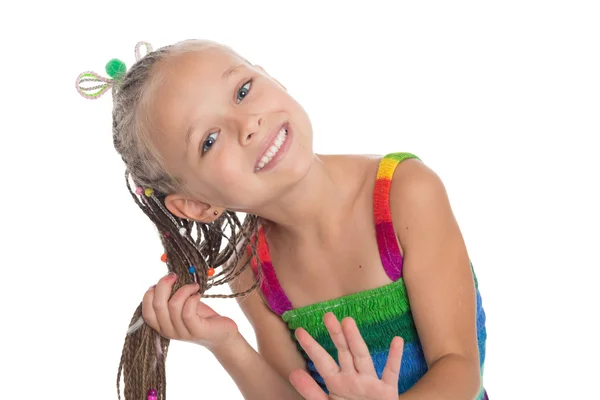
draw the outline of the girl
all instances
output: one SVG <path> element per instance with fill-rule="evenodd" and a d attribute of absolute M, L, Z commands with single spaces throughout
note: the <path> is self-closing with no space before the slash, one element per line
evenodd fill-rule
<path fill-rule="evenodd" d="M 137 62 L 128 72 L 118 59 L 106 65 L 112 80 L 87 71 L 77 79 L 79 93 L 94 99 L 113 88 L 113 140 L 127 167 L 126 181 L 135 202 L 157 226 L 165 251 L 163 258 L 171 272 L 147 291 L 131 322 L 118 371 L 117 390 L 123 372 L 125 399 L 166 399 L 164 362 L 170 339 L 189 341 L 207 347 L 234 379 L 245 399 L 487 399 L 481 378 L 485 356 L 485 318 L 475 278 L 464 243 L 441 180 L 413 154 L 395 153 L 382 157 L 350 155 L 318 155 L 313 153 L 311 121 L 303 108 L 288 93 L 286 88 L 259 66 L 253 65 L 228 47 L 214 42 L 191 40 L 153 51 L 146 42 L 136 45 Z M 241 336 L 235 323 L 200 301 L 201 297 L 235 297 L 256 332 L 258 353 Z M 208 288 L 229 282 L 232 296 L 207 295 Z M 141 59 L 139 52 L 144 44 L 149 53 Z M 236 213 L 246 214 L 242 221 Z"/>

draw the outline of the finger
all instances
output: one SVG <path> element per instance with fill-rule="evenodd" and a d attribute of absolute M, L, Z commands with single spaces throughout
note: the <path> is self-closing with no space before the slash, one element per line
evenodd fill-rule
<path fill-rule="evenodd" d="M 168 301 L 171 295 L 173 285 L 178 277 L 174 274 L 170 274 L 160 279 L 154 290 L 154 296 L 152 306 L 156 315 L 158 323 L 160 327 L 159 333 L 163 336 L 171 338 L 175 337 L 175 331 L 170 318 L 168 307 Z"/>
<path fill-rule="evenodd" d="M 381 380 L 385 383 L 392 386 L 397 386 L 400 374 L 402 356 L 403 354 L 404 340 L 400 337 L 395 337 L 391 343 L 387 361 L 385 367 L 383 371 Z"/>
<path fill-rule="evenodd" d="M 182 312 L 182 316 L 183 322 L 186 328 L 192 335 L 194 337 L 202 336 L 202 334 L 205 328 L 205 319 L 197 313 L 197 307 L 200 303 L 201 295 L 198 293 L 189 297 L 186 301 L 183 308 Z"/>
<path fill-rule="evenodd" d="M 299 369 L 292 371 L 289 377 L 290 382 L 302 397 L 307 400 L 328 400 L 329 396 L 322 390 L 316 382 L 306 371 Z"/>
<path fill-rule="evenodd" d="M 338 360 L 340 367 L 343 372 L 356 372 L 351 353 L 343 331 L 342 326 L 337 318 L 331 311 L 324 315 L 324 322 L 329 332 L 331 338 L 338 351 Z"/>
<path fill-rule="evenodd" d="M 375 370 L 372 359 L 367 346 L 363 339 L 355 322 L 351 317 L 346 317 L 342 322 L 342 328 L 349 346 L 352 355 L 355 368 L 359 373 L 377 376 Z"/>
<path fill-rule="evenodd" d="M 160 331 L 160 327 L 156 315 L 152 306 L 154 295 L 154 290 L 155 286 L 152 286 L 145 294 L 142 301 L 142 316 L 145 322 L 152 328 L 156 331 Z"/>
<path fill-rule="evenodd" d="M 339 373 L 340 369 L 336 362 L 318 342 L 308 334 L 308 332 L 301 328 L 297 328 L 295 333 L 299 343 L 313 362 L 316 368 L 323 378 Z"/>
<path fill-rule="evenodd" d="M 176 291 L 171 298 L 168 303 L 169 315 L 173 326 L 177 334 L 177 338 L 186 339 L 190 337 L 190 333 L 186 327 L 183 320 L 183 308 L 185 303 L 194 293 L 198 291 L 199 286 L 196 282 L 192 284 L 188 284 L 183 286 Z"/>

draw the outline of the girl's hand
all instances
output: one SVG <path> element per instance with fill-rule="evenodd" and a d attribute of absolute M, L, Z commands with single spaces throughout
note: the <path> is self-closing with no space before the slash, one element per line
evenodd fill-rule
<path fill-rule="evenodd" d="M 382 379 L 378 378 L 368 349 L 353 319 L 346 318 L 340 323 L 333 313 L 327 313 L 324 317 L 324 321 L 334 344 L 338 350 L 339 366 L 331 356 L 302 328 L 296 329 L 296 337 L 303 348 L 314 363 L 316 368 L 324 380 L 330 393 L 329 397 L 305 370 L 294 370 L 290 376 L 290 381 L 299 393 L 307 400 L 398 400 L 398 383 L 401 360 L 403 352 L 403 340 L 399 337 L 394 338 L 391 344 L 387 362 L 382 374 Z"/>
<path fill-rule="evenodd" d="M 238 334 L 238 328 L 234 321 L 218 314 L 210 307 L 200 301 L 201 295 L 196 292 L 200 289 L 198 284 L 190 284 L 182 286 L 170 297 L 173 285 L 178 277 L 174 274 L 170 274 L 159 280 L 158 284 L 148 290 L 145 295 L 142 302 L 142 315 L 147 324 L 155 330 L 162 336 L 171 339 L 186 341 L 202 345 L 210 349 L 216 348 L 226 343 Z"/>

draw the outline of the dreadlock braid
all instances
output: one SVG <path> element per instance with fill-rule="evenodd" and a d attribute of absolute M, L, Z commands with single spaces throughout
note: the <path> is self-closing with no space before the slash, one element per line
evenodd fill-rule
<path fill-rule="evenodd" d="M 164 204 L 165 195 L 183 190 L 181 183 L 167 173 L 161 164 L 161 158 L 149 138 L 149 123 L 144 117 L 144 94 L 152 82 L 153 67 L 170 54 L 203 50 L 216 47 L 230 48 L 214 42 L 190 40 L 171 45 L 149 53 L 132 66 L 113 89 L 113 141 L 127 168 L 125 175 L 126 185 L 134 201 L 156 226 L 167 257 L 167 268 L 179 277 L 173 287 L 173 293 L 182 286 L 197 281 L 202 297 L 227 298 L 244 296 L 255 290 L 259 283 L 258 278 L 250 288 L 230 295 L 204 294 L 211 287 L 231 282 L 249 266 L 249 261 L 238 269 L 246 248 L 251 248 L 252 256 L 256 256 L 255 244 L 251 239 L 258 229 L 258 217 L 247 214 L 242 222 L 235 212 L 226 211 L 213 222 L 205 224 L 180 218 L 170 213 Z M 126 335 L 117 375 L 117 388 L 119 399 L 121 398 L 121 377 L 125 400 L 145 400 L 149 388 L 155 389 L 159 400 L 166 400 L 166 383 L 165 362 L 170 341 L 162 337 L 143 321 L 141 303 L 135 311 Z M 208 276 L 208 268 L 220 269 L 212 277 Z M 144 187 L 151 192 L 141 193 L 131 188 Z"/>

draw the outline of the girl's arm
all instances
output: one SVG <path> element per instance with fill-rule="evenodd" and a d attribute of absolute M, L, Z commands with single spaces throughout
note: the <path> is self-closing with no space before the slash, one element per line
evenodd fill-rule
<path fill-rule="evenodd" d="M 397 167 L 391 185 L 390 200 L 393 224 L 404 253 L 404 265 L 403 274 L 413 315 L 428 366 L 428 373 L 399 399 L 474 399 L 480 388 L 480 373 L 476 326 L 476 302 L 474 282 L 469 259 L 462 235 L 452 212 L 444 186 L 436 174 L 418 160 L 406 160 Z"/>
<path fill-rule="evenodd" d="M 282 399 L 299 400 L 303 399 L 293 387 L 288 380 L 283 377 L 258 353 L 254 350 L 241 334 L 238 334 L 235 339 L 223 348 L 211 349 L 211 351 L 232 378 L 246 400 L 280 400 Z"/>
<path fill-rule="evenodd" d="M 262 400 L 277 399 L 304 400 L 287 379 L 293 370 L 306 368 L 306 363 L 299 351 L 286 324 L 282 321 L 280 317 L 267 308 L 259 293 L 260 287 L 244 298 L 237 298 L 239 305 L 255 331 L 258 349 L 257 353 L 240 333 L 229 346 L 211 350 L 217 359 L 230 375 L 246 400 Z M 229 284 L 233 292 L 242 292 L 251 287 L 254 282 L 254 276 L 252 271 L 249 267 Z M 245 255 L 240 261 L 238 268 L 246 263 L 249 255 Z"/>

